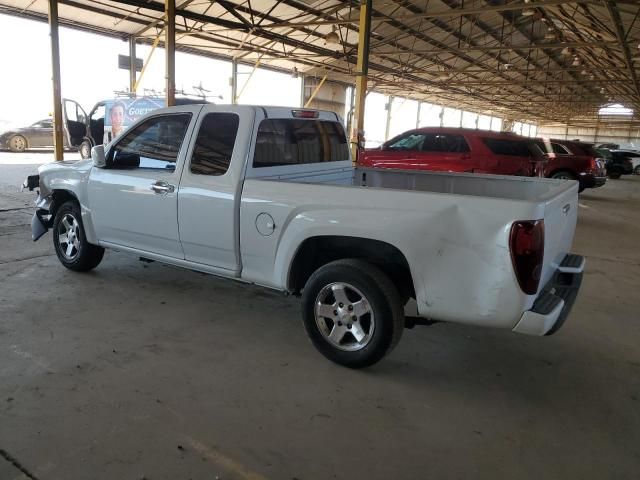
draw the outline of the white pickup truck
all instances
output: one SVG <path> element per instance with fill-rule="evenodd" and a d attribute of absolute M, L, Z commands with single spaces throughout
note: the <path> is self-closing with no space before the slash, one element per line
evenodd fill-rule
<path fill-rule="evenodd" d="M 94 147 L 91 160 L 44 165 L 25 185 L 40 190 L 31 230 L 35 241 L 51 227 L 55 250 L 62 265 L 75 271 L 87 271 L 100 264 L 105 247 L 130 252 L 142 257 L 267 287 L 302 296 L 302 317 L 311 342 L 330 360 L 354 368 L 375 364 L 396 345 L 406 325 L 444 321 L 501 328 L 532 335 L 545 335 L 557 330 L 571 309 L 581 282 L 584 258 L 569 253 L 577 219 L 578 183 L 564 180 L 353 168 L 342 124 L 334 113 L 276 107 L 193 105 L 158 110 L 138 122 L 110 145 Z"/>

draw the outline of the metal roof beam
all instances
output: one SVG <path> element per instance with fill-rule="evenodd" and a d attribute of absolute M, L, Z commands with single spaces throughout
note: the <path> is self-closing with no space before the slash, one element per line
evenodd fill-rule
<path fill-rule="evenodd" d="M 453 17 L 463 15 L 473 15 L 497 12 L 520 10 L 527 8 L 541 8 L 551 6 L 561 5 L 576 2 L 576 0 L 548 0 L 544 2 L 535 2 L 526 4 L 514 3 L 483 7 L 463 8 L 459 8 L 428 12 L 418 13 L 408 15 L 394 16 L 395 19 L 401 22 L 405 22 L 418 19 L 440 18 Z M 260 25 L 265 28 L 313 26 L 322 25 L 332 25 L 355 24 L 359 21 L 357 17 L 345 19 L 333 19 L 317 20 L 302 22 L 283 22 L 276 25 Z M 385 21 L 386 16 L 379 14 L 372 16 L 372 21 Z M 599 4 L 599 0 L 581 0 L 581 3 L 590 4 Z"/>
<path fill-rule="evenodd" d="M 619 45 L 623 52 L 626 65 L 632 79 L 636 94 L 638 95 L 636 102 L 633 102 L 637 105 L 640 101 L 640 84 L 633 65 L 629 48 L 627 43 L 625 40 L 625 34 L 622 27 L 622 21 L 614 1 L 607 1 L 607 8 L 612 21 L 615 27 L 615 30 Z"/>
<path fill-rule="evenodd" d="M 603 42 L 564 42 L 544 44 L 537 44 L 522 46 L 484 46 L 480 45 L 474 46 L 470 46 L 460 49 L 453 47 L 447 47 L 440 49 L 414 49 L 411 53 L 428 54 L 435 54 L 444 52 L 459 53 L 472 51 L 489 52 L 494 52 L 520 50 L 527 51 L 550 49 L 579 48 L 590 48 L 597 47 L 604 48 L 618 45 L 618 42 Z M 376 51 L 376 55 L 396 55 L 402 53 L 400 50 L 384 51 L 385 52 Z"/>

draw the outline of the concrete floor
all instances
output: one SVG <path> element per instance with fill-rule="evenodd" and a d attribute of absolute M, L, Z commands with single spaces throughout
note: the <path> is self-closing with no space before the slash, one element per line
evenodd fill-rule
<path fill-rule="evenodd" d="M 581 195 L 579 224 L 574 250 L 588 257 L 587 270 L 579 299 L 565 327 L 555 337 L 535 338 L 499 331 L 443 324 L 406 331 L 399 346 L 383 363 L 365 371 L 352 371 L 333 365 L 318 354 L 307 341 L 299 317 L 298 301 L 275 293 L 153 263 L 148 265 L 127 254 L 108 252 L 99 268 L 86 275 L 64 270 L 53 253 L 50 234 L 35 244 L 29 239 L 30 193 L 18 193 L 14 186 L 46 156 L 24 157 L 0 153 L 0 478 L 75 479 L 411 479 L 426 478 L 637 479 L 640 471 L 640 312 L 640 177 L 627 177 Z"/>

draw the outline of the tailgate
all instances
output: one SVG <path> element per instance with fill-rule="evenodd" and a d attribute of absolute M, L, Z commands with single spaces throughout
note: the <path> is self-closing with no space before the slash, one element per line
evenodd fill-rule
<path fill-rule="evenodd" d="M 572 245 L 577 221 L 578 205 L 578 182 L 566 182 L 572 184 L 571 187 L 559 192 L 558 195 L 546 202 L 544 218 L 545 226 L 545 244 L 543 269 L 540 287 L 544 286 L 551 278 L 567 253 L 569 253 Z"/>

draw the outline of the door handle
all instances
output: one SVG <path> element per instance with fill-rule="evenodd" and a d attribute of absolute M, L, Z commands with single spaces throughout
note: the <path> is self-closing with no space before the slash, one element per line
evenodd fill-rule
<path fill-rule="evenodd" d="M 157 181 L 151 185 L 151 189 L 156 193 L 158 194 L 162 194 L 173 193 L 175 190 L 175 186 L 170 184 L 165 181 Z"/>

